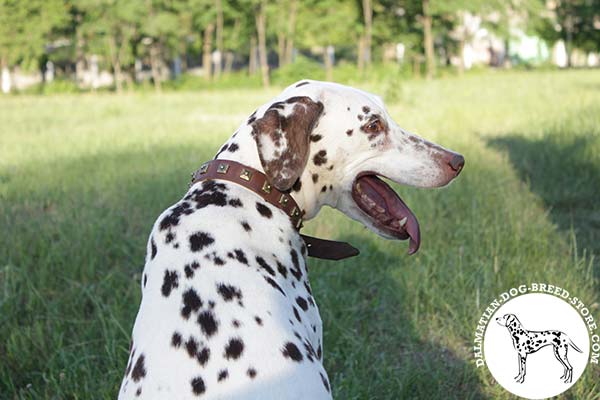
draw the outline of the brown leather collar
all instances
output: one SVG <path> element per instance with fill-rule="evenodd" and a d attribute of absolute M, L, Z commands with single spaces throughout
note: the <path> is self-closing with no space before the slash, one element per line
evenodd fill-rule
<path fill-rule="evenodd" d="M 213 160 L 202 165 L 197 171 L 192 174 L 192 180 L 190 186 L 198 182 L 206 180 L 226 180 L 242 186 L 256 193 L 269 203 L 285 212 L 289 217 L 294 227 L 299 231 L 302 226 L 302 220 L 304 213 L 297 204 L 290 194 L 278 190 L 269 183 L 265 174 L 255 169 L 231 160 Z M 347 243 L 321 239 L 305 235 L 301 235 L 307 246 L 309 256 L 323 259 L 338 260 L 358 255 L 360 251 Z"/>

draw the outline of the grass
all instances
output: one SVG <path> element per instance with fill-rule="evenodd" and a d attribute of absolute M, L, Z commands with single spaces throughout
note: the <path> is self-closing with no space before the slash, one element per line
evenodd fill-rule
<path fill-rule="evenodd" d="M 307 232 L 349 240 L 362 249 L 361 257 L 337 263 L 310 260 L 311 283 L 324 320 L 325 362 L 337 399 L 454 398 L 458 399 L 511 398 L 484 368 L 476 369 L 471 357 L 472 335 L 481 311 L 497 294 L 517 284 L 535 281 L 559 284 L 590 304 L 598 321 L 600 263 L 592 256 L 600 252 L 600 71 L 488 73 L 433 81 L 389 81 L 365 86 L 393 101 L 388 108 L 400 125 L 466 155 L 467 167 L 457 182 L 445 190 L 398 189 L 420 219 L 424 241 L 417 256 L 407 257 L 405 243 L 385 241 L 329 208 L 307 226 Z M 0 398 L 53 399 L 115 398 L 128 354 L 129 335 L 140 300 L 139 282 L 147 236 L 158 213 L 183 196 L 191 171 L 213 156 L 222 142 L 253 109 L 276 93 L 250 89 L 155 95 L 141 94 L 119 97 L 108 94 L 0 97 Z M 564 398 L 598 399 L 599 368 L 590 368 Z"/>

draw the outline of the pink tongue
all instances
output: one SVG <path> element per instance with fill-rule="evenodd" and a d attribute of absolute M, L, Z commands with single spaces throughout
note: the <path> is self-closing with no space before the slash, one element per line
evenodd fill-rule
<path fill-rule="evenodd" d="M 420 230 L 418 222 L 414 214 L 397 194 L 393 190 L 389 185 L 380 179 L 373 175 L 366 175 L 358 179 L 363 191 L 373 200 L 379 205 L 384 207 L 387 213 L 391 215 L 396 220 L 400 220 L 406 217 L 408 222 L 403 226 L 410 239 L 409 244 L 409 249 L 408 254 L 411 255 L 417 252 L 420 246 Z"/>

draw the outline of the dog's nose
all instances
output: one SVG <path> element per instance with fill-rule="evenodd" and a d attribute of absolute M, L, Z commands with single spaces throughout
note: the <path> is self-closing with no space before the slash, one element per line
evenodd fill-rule
<path fill-rule="evenodd" d="M 448 163 L 452 170 L 456 172 L 456 175 L 458 175 L 464 167 L 465 161 L 463 156 L 459 154 L 453 154 L 449 160 Z"/>

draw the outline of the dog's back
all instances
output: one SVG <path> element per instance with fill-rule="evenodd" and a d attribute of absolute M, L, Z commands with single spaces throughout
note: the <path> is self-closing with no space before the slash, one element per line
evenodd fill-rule
<path fill-rule="evenodd" d="M 306 250 L 286 217 L 254 194 L 234 184 L 207 181 L 192 187 L 184 199 L 163 213 L 155 225 L 149 240 L 148 253 L 143 275 L 142 302 L 133 330 L 132 347 L 126 375 L 121 386 L 120 398 L 192 398 L 201 394 L 206 398 L 312 398 L 330 398 L 327 376 L 322 366 L 321 321 L 307 280 L 304 256 Z"/>

